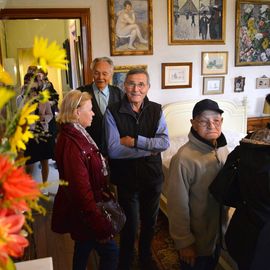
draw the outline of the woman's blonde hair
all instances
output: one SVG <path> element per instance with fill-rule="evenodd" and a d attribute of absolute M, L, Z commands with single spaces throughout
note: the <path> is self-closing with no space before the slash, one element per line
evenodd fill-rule
<path fill-rule="evenodd" d="M 66 123 L 73 123 L 78 121 L 77 117 L 75 113 L 75 110 L 86 101 L 91 100 L 91 95 L 87 92 L 82 92 L 78 90 L 70 90 L 65 96 L 62 102 L 57 118 L 57 122 L 61 124 Z"/>

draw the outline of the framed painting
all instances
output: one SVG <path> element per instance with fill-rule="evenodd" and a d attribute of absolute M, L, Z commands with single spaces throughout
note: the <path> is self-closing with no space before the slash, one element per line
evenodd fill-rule
<path fill-rule="evenodd" d="M 235 66 L 249 66 L 270 65 L 270 19 L 270 1 L 246 0 L 237 0 L 236 5 L 236 21 L 235 44 Z"/>
<path fill-rule="evenodd" d="M 234 81 L 234 92 L 242 92 L 244 91 L 245 81 L 245 77 L 239 76 L 235 78 Z"/>
<path fill-rule="evenodd" d="M 162 89 L 185 88 L 191 88 L 192 86 L 192 64 L 193 63 L 189 62 L 187 63 L 162 63 Z"/>
<path fill-rule="evenodd" d="M 201 63 L 201 74 L 204 75 L 216 75 L 227 74 L 228 70 L 228 52 L 202 52 Z"/>
<path fill-rule="evenodd" d="M 221 77 L 204 77 L 203 80 L 203 94 L 205 95 L 218 94 L 222 94 L 224 91 L 224 76 L 219 76 Z"/>
<path fill-rule="evenodd" d="M 266 77 L 267 76 L 263 76 L 261 77 L 256 79 L 256 89 L 263 89 L 270 88 L 270 78 Z"/>
<path fill-rule="evenodd" d="M 142 69 L 147 70 L 147 65 L 126 65 L 124 66 L 115 66 L 114 69 L 114 73 L 112 79 L 112 84 L 116 86 L 117 86 L 124 91 L 124 83 L 127 72 L 132 69 Z"/>
<path fill-rule="evenodd" d="M 189 44 L 193 45 L 198 44 L 225 44 L 225 22 L 226 0 L 214 0 L 216 1 L 208 0 L 167 0 L 168 10 L 168 31 L 169 35 L 168 37 L 170 45 L 176 45 Z"/>
<path fill-rule="evenodd" d="M 109 25 L 110 45 L 111 55 L 149 55 L 153 54 L 153 29 L 152 6 L 152 0 L 129 1 L 125 0 L 108 0 Z"/>

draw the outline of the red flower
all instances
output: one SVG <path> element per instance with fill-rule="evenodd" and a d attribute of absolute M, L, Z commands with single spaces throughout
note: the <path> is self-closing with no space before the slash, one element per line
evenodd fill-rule
<path fill-rule="evenodd" d="M 21 211 L 30 210 L 26 200 L 32 200 L 38 198 L 40 194 L 40 191 L 36 182 L 32 179 L 30 175 L 26 174 L 22 167 L 17 167 L 9 161 L 7 157 L 0 155 L 0 193 L 1 197 L 0 204 L 2 204 L 9 207 L 9 208 Z"/>
<path fill-rule="evenodd" d="M 23 214 L 8 214 L 7 209 L 0 209 L 0 263 L 5 264 L 9 256 L 15 257 L 19 257 L 23 255 L 24 249 L 29 244 L 28 240 L 23 237 L 20 233 L 22 227 L 25 221 L 25 218 Z"/>

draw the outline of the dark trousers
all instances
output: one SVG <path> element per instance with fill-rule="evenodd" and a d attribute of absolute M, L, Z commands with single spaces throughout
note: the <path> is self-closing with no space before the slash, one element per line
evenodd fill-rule
<path fill-rule="evenodd" d="M 197 257 L 195 261 L 195 265 L 193 267 L 180 260 L 180 269 L 183 270 L 215 270 L 215 269 L 217 265 L 220 254 L 220 249 L 221 248 L 217 247 L 213 255 L 209 256 L 201 256 Z"/>
<path fill-rule="evenodd" d="M 111 240 L 103 244 L 93 240 L 88 240 L 90 241 L 82 241 L 84 242 L 75 241 L 73 259 L 73 270 L 85 270 L 87 266 L 88 258 L 92 250 L 95 249 L 100 257 L 99 270 L 113 270 L 117 269 L 119 251 L 117 246 L 114 240 Z"/>
<path fill-rule="evenodd" d="M 130 269 L 133 261 L 134 253 L 134 247 L 139 225 L 140 224 L 139 244 L 138 251 L 140 260 L 143 261 L 151 258 L 152 255 L 151 250 L 151 243 L 154 235 L 156 222 L 159 208 L 159 204 L 161 191 L 161 184 L 156 187 L 152 187 L 141 191 L 131 191 L 122 187 L 118 187 L 118 199 L 120 204 L 124 210 L 126 215 L 127 219 L 126 223 L 120 235 L 120 246 L 119 269 L 123 270 L 123 269 L 127 270 Z"/>

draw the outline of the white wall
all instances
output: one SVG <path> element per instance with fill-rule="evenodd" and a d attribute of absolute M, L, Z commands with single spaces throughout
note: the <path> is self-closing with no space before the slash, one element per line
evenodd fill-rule
<path fill-rule="evenodd" d="M 154 54 L 147 56 L 125 56 L 111 57 L 116 65 L 129 65 L 146 64 L 151 78 L 151 88 L 149 94 L 149 98 L 162 104 L 173 102 L 179 100 L 200 99 L 205 97 L 223 99 L 242 100 L 244 96 L 248 98 L 248 116 L 261 116 L 264 98 L 270 91 L 270 89 L 255 89 L 256 78 L 265 75 L 270 77 L 270 66 L 234 67 L 234 55 L 235 15 L 235 0 L 227 0 L 226 21 L 226 45 L 168 45 L 167 14 L 167 0 L 152 0 L 153 4 L 153 40 Z M 7 0 L 6 8 L 54 8 L 59 7 L 72 8 L 70 7 L 90 8 L 91 14 L 91 27 L 93 58 L 101 56 L 110 56 L 107 5 L 107 0 L 47 0 L 42 2 L 34 0 Z M 229 51 L 228 73 L 225 77 L 225 87 L 224 94 L 212 96 L 202 96 L 201 58 L 201 51 Z M 161 63 L 165 62 L 193 62 L 193 87 L 186 89 L 161 89 Z M 245 91 L 240 93 L 233 93 L 234 83 L 234 77 L 241 76 L 246 77 Z"/>

